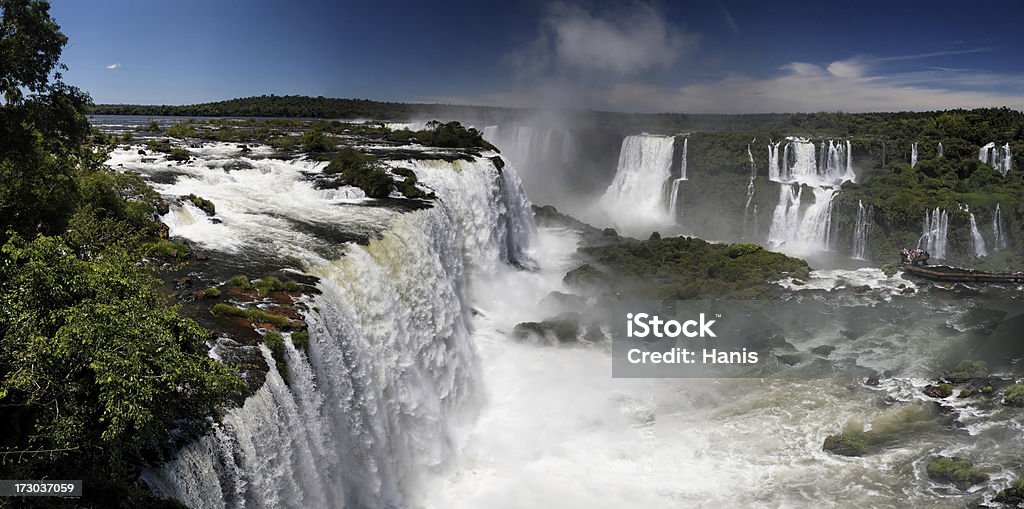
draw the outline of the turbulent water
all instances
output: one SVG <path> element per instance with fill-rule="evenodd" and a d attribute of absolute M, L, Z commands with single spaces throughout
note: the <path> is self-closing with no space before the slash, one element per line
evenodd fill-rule
<path fill-rule="evenodd" d="M 672 136 L 644 135 L 627 136 L 623 141 L 615 176 L 601 200 L 602 207 L 615 225 L 628 229 L 632 227 L 674 223 L 674 218 L 669 215 L 665 187 L 671 177 L 675 140 Z"/>
<path fill-rule="evenodd" d="M 985 241 L 978 228 L 974 213 L 969 213 L 970 235 L 970 248 L 974 257 L 979 258 L 987 256 L 988 252 Z"/>
<path fill-rule="evenodd" d="M 188 164 L 173 164 L 157 156 L 144 163 L 137 146 L 115 151 L 110 163 L 141 172 L 168 198 L 195 193 L 216 203 L 218 223 L 189 204 L 175 204 L 165 219 L 172 231 L 219 256 L 260 264 L 292 267 L 319 277 L 320 294 L 310 298 L 308 353 L 286 344 L 287 374 L 278 373 L 268 350 L 257 347 L 271 368 L 264 385 L 240 407 L 229 411 L 207 436 L 182 448 L 171 462 L 147 472 L 144 478 L 156 493 L 175 497 L 193 507 L 413 508 L 826 507 L 966 507 L 988 500 L 995 492 L 988 484 L 967 494 L 928 479 L 924 466 L 934 454 L 968 456 L 1000 485 L 1012 479 L 1024 442 L 1024 414 L 990 400 L 950 398 L 951 410 L 941 414 L 920 390 L 951 359 L 959 358 L 989 332 L 1017 343 L 1019 305 L 955 300 L 956 288 L 938 300 L 912 281 L 871 268 L 813 271 L 808 279 L 779 281 L 807 310 L 776 319 L 795 324 L 785 337 L 801 360 L 791 378 L 699 379 L 612 379 L 608 351 L 598 347 L 549 347 L 511 339 L 516 323 L 544 319 L 565 311 L 549 292 L 570 292 L 561 278 L 577 264 L 578 232 L 535 227 L 513 163 L 500 172 L 488 161 L 396 161 L 389 164 L 413 169 L 421 182 L 439 195 L 434 207 L 409 212 L 384 207 L 351 188 L 317 191 L 309 180 L 323 165 L 302 159 L 276 160 L 265 146 L 242 156 L 232 144 L 207 144 Z M 835 190 L 827 185 L 807 188 L 815 203 L 800 203 L 801 187 L 779 182 L 787 206 L 779 220 L 822 249 L 831 235 L 827 212 Z M 864 458 L 844 458 L 821 451 L 824 438 L 843 429 L 872 429 L 892 440 Z M 923 243 L 944 245 L 949 216 L 936 209 L 925 220 Z M 669 167 L 657 186 L 662 214 L 673 152 L 650 138 L 632 154 L 667 154 Z M 888 374 L 876 388 L 862 385 L 863 379 L 832 376 L 850 367 Z M 628 157 L 619 170 L 637 174 L 662 167 L 660 156 L 635 165 Z M 823 156 L 811 149 L 811 160 L 840 160 L 830 142 Z M 353 235 L 374 239 L 362 246 L 341 240 Z M 810 351 L 823 344 L 837 347 L 825 356 Z"/>

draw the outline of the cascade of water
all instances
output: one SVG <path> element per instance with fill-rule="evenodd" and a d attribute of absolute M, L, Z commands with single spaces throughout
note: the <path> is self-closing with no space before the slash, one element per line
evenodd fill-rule
<path fill-rule="evenodd" d="M 852 258 L 859 260 L 867 260 L 868 252 L 868 243 L 867 236 L 870 232 L 873 226 L 872 216 L 874 212 L 870 206 L 866 207 L 861 200 L 858 200 L 858 208 L 857 217 L 853 234 L 852 248 Z"/>
<path fill-rule="evenodd" d="M 942 156 L 943 158 L 943 146 L 941 142 L 939 142 L 937 146 L 937 157 L 941 158 Z"/>
<path fill-rule="evenodd" d="M 305 250 L 301 237 L 294 236 L 292 246 L 307 272 L 318 277 L 321 293 L 313 298 L 307 318 L 310 336 L 308 352 L 298 352 L 286 341 L 289 384 L 285 383 L 266 347 L 260 347 L 270 369 L 264 385 L 239 408 L 230 410 L 213 432 L 183 448 L 173 460 L 143 476 L 157 494 L 177 498 L 193 508 L 258 507 L 405 507 L 427 471 L 445 465 L 457 444 L 454 430 L 472 418 L 480 396 L 475 348 L 470 340 L 471 318 L 467 272 L 489 270 L 499 263 L 528 264 L 530 243 L 535 231 L 530 207 L 511 164 L 499 171 L 487 157 L 471 161 L 404 161 L 396 164 L 414 169 L 420 181 L 439 196 L 433 207 L 400 214 L 388 212 L 389 227 L 367 245 L 350 245 L 341 259 L 327 258 Z M 275 174 L 274 190 L 308 184 L 297 169 Z M 333 210 L 327 202 L 313 202 L 299 202 L 292 213 L 305 216 Z M 231 194 L 224 193 L 217 203 L 226 210 L 225 228 L 233 228 Z M 269 183 L 252 178 L 250 193 L 259 193 Z M 198 177 L 212 180 L 223 178 L 208 170 Z M 247 200 L 246 193 L 237 193 L 237 200 Z"/>
<path fill-rule="evenodd" d="M 747 238 L 749 233 L 748 222 L 749 213 L 755 190 L 756 168 L 751 149 L 751 144 L 757 140 L 755 138 L 747 147 L 747 153 L 751 171 L 750 177 L 748 183 L 745 202 L 742 235 L 743 238 Z"/>
<path fill-rule="evenodd" d="M 823 140 L 817 157 L 815 144 L 805 139 L 790 137 L 783 148 L 780 161 L 779 142 L 769 143 L 769 179 L 776 182 L 787 183 L 795 182 L 816 186 L 838 185 L 845 181 L 856 180 L 852 165 L 852 153 L 850 141 L 838 142 L 829 139 L 827 146 Z"/>
<path fill-rule="evenodd" d="M 918 158 L 918 142 L 913 142 L 911 149 L 911 156 L 910 163 L 912 169 L 916 166 Z"/>
<path fill-rule="evenodd" d="M 969 213 L 969 217 L 971 240 L 971 251 L 976 258 L 984 257 L 988 254 L 985 241 L 978 229 L 975 217 L 973 213 Z"/>
<path fill-rule="evenodd" d="M 1005 177 L 1012 168 L 1012 155 L 1009 143 L 1004 144 L 1002 147 L 997 147 L 995 142 L 990 142 L 979 149 L 979 160 L 991 166 L 998 171 Z"/>
<path fill-rule="evenodd" d="M 680 158 L 680 177 L 673 180 L 670 193 L 669 214 L 670 219 L 677 224 L 679 220 L 679 195 L 681 183 L 687 180 L 688 138 L 684 138 L 682 150 Z"/>
<path fill-rule="evenodd" d="M 769 180 L 776 182 L 782 182 L 782 177 L 779 158 L 779 147 L 782 142 L 772 142 L 770 141 L 768 145 L 769 176 Z"/>
<path fill-rule="evenodd" d="M 779 202 L 773 214 L 771 227 L 769 231 L 769 240 L 772 245 L 798 251 L 829 249 L 831 242 L 832 203 L 839 185 L 855 178 L 852 165 L 852 154 L 850 142 L 823 141 L 817 159 L 815 155 L 815 144 L 805 139 L 790 137 L 783 149 L 781 162 L 778 157 L 778 144 L 769 144 L 769 172 L 771 180 L 782 183 Z M 801 211 L 800 192 L 785 184 L 812 186 L 815 203 Z"/>
<path fill-rule="evenodd" d="M 993 214 L 992 228 L 995 240 L 994 239 L 993 251 L 999 251 L 1007 249 L 1009 243 L 1005 233 L 1005 226 L 1001 211 L 1001 207 L 998 202 Z"/>
<path fill-rule="evenodd" d="M 948 213 L 936 207 L 933 211 L 925 213 L 923 229 L 923 234 L 920 238 L 917 247 L 929 252 L 931 258 L 938 259 L 942 259 L 946 258 L 947 237 L 948 227 Z"/>
<path fill-rule="evenodd" d="M 669 207 L 665 199 L 665 186 L 671 176 L 671 171 L 675 140 L 672 136 L 644 135 L 628 136 L 623 140 L 615 176 L 601 200 L 601 204 L 610 216 L 628 225 L 661 224 L 674 223 L 674 218 L 669 216 Z"/>
<path fill-rule="evenodd" d="M 777 247 L 785 246 L 792 251 L 826 250 L 830 248 L 833 203 L 837 190 L 830 188 L 812 188 L 815 202 L 805 208 L 801 216 L 801 205 L 802 189 L 798 184 L 781 186 L 779 204 L 774 211 L 772 224 L 769 233 L 769 243 Z"/>

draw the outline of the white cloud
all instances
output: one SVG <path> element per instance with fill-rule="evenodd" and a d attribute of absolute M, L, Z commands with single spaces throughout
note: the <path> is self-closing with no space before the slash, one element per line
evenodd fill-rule
<path fill-rule="evenodd" d="M 608 74 L 619 77 L 630 76 L 654 69 L 672 67 L 685 52 L 696 44 L 696 38 L 667 22 L 659 11 L 647 4 L 635 4 L 609 15 L 598 15 L 580 7 L 563 4 L 553 4 L 541 22 L 541 32 L 537 39 L 525 49 L 512 56 L 522 71 L 533 73 L 553 73 L 577 72 L 593 74 Z"/>
<path fill-rule="evenodd" d="M 834 76 L 842 78 L 858 78 L 864 76 L 867 72 L 869 68 L 868 62 L 862 58 L 858 57 L 854 57 L 846 60 L 838 60 L 831 63 L 827 68 L 828 72 Z"/>
<path fill-rule="evenodd" d="M 117 69 L 121 67 L 121 64 L 119 63 L 111 63 L 113 64 L 106 65 L 105 68 L 109 70 L 113 70 Z"/>

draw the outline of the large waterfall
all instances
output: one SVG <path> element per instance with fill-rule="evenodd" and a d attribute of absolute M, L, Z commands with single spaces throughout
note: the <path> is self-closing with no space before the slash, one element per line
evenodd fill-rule
<path fill-rule="evenodd" d="M 923 228 L 923 234 L 920 238 L 917 247 L 929 252 L 931 258 L 938 259 L 942 259 L 946 258 L 947 239 L 948 227 L 948 213 L 936 207 L 933 211 L 925 213 Z"/>
<path fill-rule="evenodd" d="M 870 232 L 873 226 L 872 218 L 873 214 L 872 207 L 863 205 L 863 201 L 859 200 L 858 205 L 857 217 L 854 229 L 852 244 L 852 258 L 859 260 L 868 260 L 868 240 L 867 236 Z"/>
<path fill-rule="evenodd" d="M 1009 247 L 1009 243 L 1005 233 L 1006 227 L 1002 216 L 1001 207 L 998 202 L 993 213 L 992 227 L 994 239 L 993 251 L 999 251 L 1007 249 Z"/>
<path fill-rule="evenodd" d="M 994 142 L 990 142 L 979 149 L 979 160 L 991 166 L 998 171 L 1004 176 L 1011 170 L 1012 162 L 1012 156 L 1009 142 L 998 148 Z"/>
<path fill-rule="evenodd" d="M 669 224 L 675 223 L 668 213 L 669 208 L 666 202 L 666 184 L 671 177 L 674 148 L 674 136 L 640 135 L 627 136 L 622 143 L 615 176 L 601 199 L 602 208 L 621 225 L 630 226 Z"/>
<path fill-rule="evenodd" d="M 820 154 L 816 150 L 816 145 L 808 139 L 790 137 L 780 151 L 780 142 L 769 143 L 769 179 L 781 184 L 779 203 L 775 209 L 769 235 L 769 242 L 773 247 L 792 252 L 802 252 L 828 250 L 831 245 L 833 200 L 840 184 L 854 179 L 850 142 L 821 141 Z M 813 186 L 814 202 L 808 206 L 802 203 L 803 185 Z"/>
<path fill-rule="evenodd" d="M 439 195 L 434 207 L 404 213 L 384 212 L 387 228 L 367 245 L 350 245 L 339 259 L 308 251 L 298 235 L 289 236 L 288 248 L 303 262 L 305 272 L 318 276 L 320 293 L 310 301 L 308 354 L 287 346 L 287 377 L 279 375 L 265 347 L 260 347 L 270 367 L 265 384 L 239 408 L 231 409 L 210 434 L 183 448 L 175 459 L 143 476 L 156 493 L 177 498 L 194 508 L 406 507 L 428 472 L 448 463 L 457 444 L 456 428 L 474 417 L 481 396 L 476 350 L 470 339 L 469 273 L 489 270 L 502 263 L 528 264 L 530 243 L 535 231 L 529 204 L 511 164 L 500 171 L 487 158 L 472 161 L 405 161 L 393 164 L 413 168 L 421 182 Z M 239 178 L 235 184 L 276 189 L 300 189 L 310 200 L 293 204 L 295 217 L 314 217 L 338 209 L 335 203 L 314 200 L 324 193 L 310 189 L 296 168 L 277 171 L 277 182 Z M 221 173 L 210 169 L 184 184 L 214 194 Z M 225 194 L 216 205 L 228 211 L 224 231 L 232 229 L 231 208 L 242 207 Z M 251 222 L 263 216 L 256 210 L 249 212 Z"/>

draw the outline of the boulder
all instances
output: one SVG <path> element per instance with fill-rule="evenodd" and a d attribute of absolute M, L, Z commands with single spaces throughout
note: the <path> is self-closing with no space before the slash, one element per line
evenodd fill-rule
<path fill-rule="evenodd" d="M 868 446 L 865 437 L 860 433 L 843 433 L 830 435 L 824 440 L 822 450 L 838 455 L 855 457 L 864 456 L 868 451 Z"/>
<path fill-rule="evenodd" d="M 940 384 L 936 385 L 930 384 L 924 387 L 923 392 L 925 395 L 933 398 L 943 399 L 948 397 L 953 394 L 952 386 L 949 384 Z"/>

